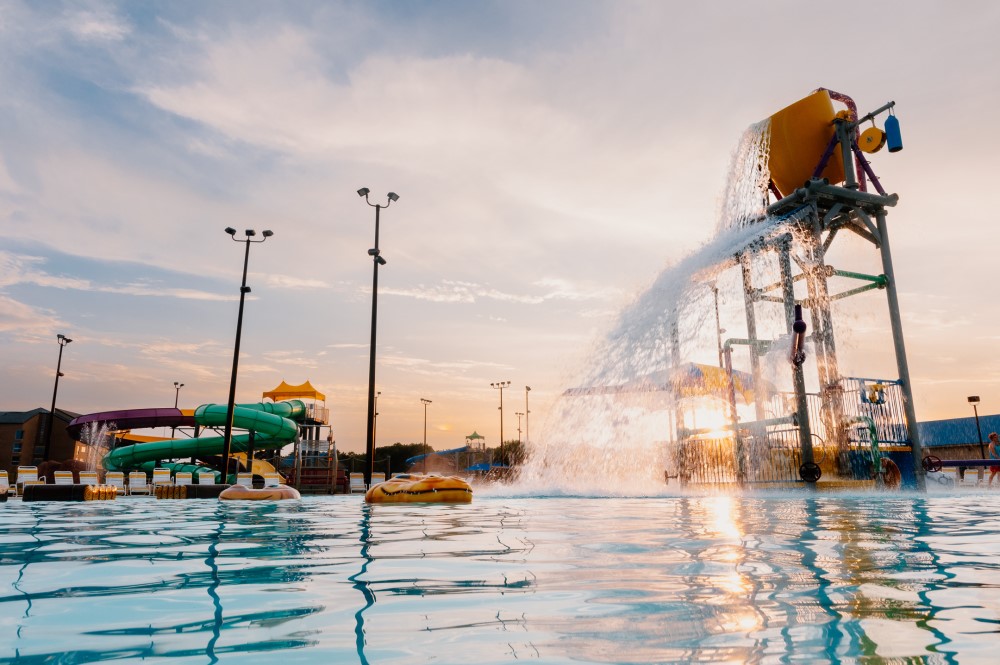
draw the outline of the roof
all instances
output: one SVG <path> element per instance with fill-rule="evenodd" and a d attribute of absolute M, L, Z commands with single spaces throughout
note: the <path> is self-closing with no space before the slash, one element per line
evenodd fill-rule
<path fill-rule="evenodd" d="M 930 447 L 953 444 L 978 444 L 980 440 L 974 415 L 968 417 L 921 422 L 917 425 L 922 445 Z M 1000 414 L 979 416 L 979 425 L 984 443 L 988 441 L 988 435 L 992 432 L 1000 432 Z"/>
<path fill-rule="evenodd" d="M 44 408 L 38 408 L 28 411 L 14 411 L 0 412 L 0 424 L 22 424 L 27 422 L 36 416 L 49 414 L 49 410 Z M 80 415 L 63 409 L 55 408 L 55 418 L 67 422 L 67 423 Z"/>
<path fill-rule="evenodd" d="M 474 432 L 466 437 L 466 440 L 484 440 L 485 438 L 484 436 L 480 435 L 475 431 Z"/>
<path fill-rule="evenodd" d="M 263 393 L 263 398 L 269 398 L 275 401 L 303 397 L 325 401 L 325 395 L 314 388 L 308 380 L 299 385 L 291 385 L 282 380 L 280 384 L 274 389 Z"/>

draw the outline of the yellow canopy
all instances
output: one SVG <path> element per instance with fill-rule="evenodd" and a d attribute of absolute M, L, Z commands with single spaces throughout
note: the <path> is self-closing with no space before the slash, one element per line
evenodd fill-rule
<path fill-rule="evenodd" d="M 263 398 L 269 398 L 276 402 L 283 400 L 295 398 L 310 398 L 323 401 L 325 402 L 325 395 L 316 390 L 308 380 L 302 384 L 293 386 L 282 380 L 279 386 L 272 390 L 263 393 Z"/>

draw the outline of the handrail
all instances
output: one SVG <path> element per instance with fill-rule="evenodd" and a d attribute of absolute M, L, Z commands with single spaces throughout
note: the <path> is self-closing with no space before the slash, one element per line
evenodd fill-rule
<path fill-rule="evenodd" d="M 860 422 L 867 425 L 870 437 L 873 471 L 878 482 L 882 483 L 882 472 L 881 453 L 879 449 L 879 445 L 876 426 L 874 420 L 868 416 L 858 416 L 847 422 L 851 423 Z"/>

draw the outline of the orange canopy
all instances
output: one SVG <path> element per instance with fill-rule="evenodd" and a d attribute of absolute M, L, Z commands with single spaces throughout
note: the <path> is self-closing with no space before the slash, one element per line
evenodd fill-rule
<path fill-rule="evenodd" d="M 316 390 L 308 380 L 302 384 L 298 385 L 291 385 L 282 380 L 280 384 L 275 389 L 263 393 L 263 398 L 269 398 L 276 402 L 283 400 L 295 398 L 311 398 L 317 400 L 325 401 L 325 395 Z"/>

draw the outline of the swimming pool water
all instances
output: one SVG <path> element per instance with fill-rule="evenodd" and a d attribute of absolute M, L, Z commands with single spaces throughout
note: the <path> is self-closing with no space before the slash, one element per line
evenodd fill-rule
<path fill-rule="evenodd" d="M 308 497 L 300 501 L 272 503 L 137 499 L 111 502 L 0 504 L 0 659 L 4 662 L 185 661 L 189 662 L 368 663 L 507 663 L 524 660 L 545 663 L 1000 663 L 1000 497 L 993 495 L 775 495 L 759 496 L 675 496 L 632 498 L 477 496 L 470 505 L 365 506 L 357 496 Z"/>

